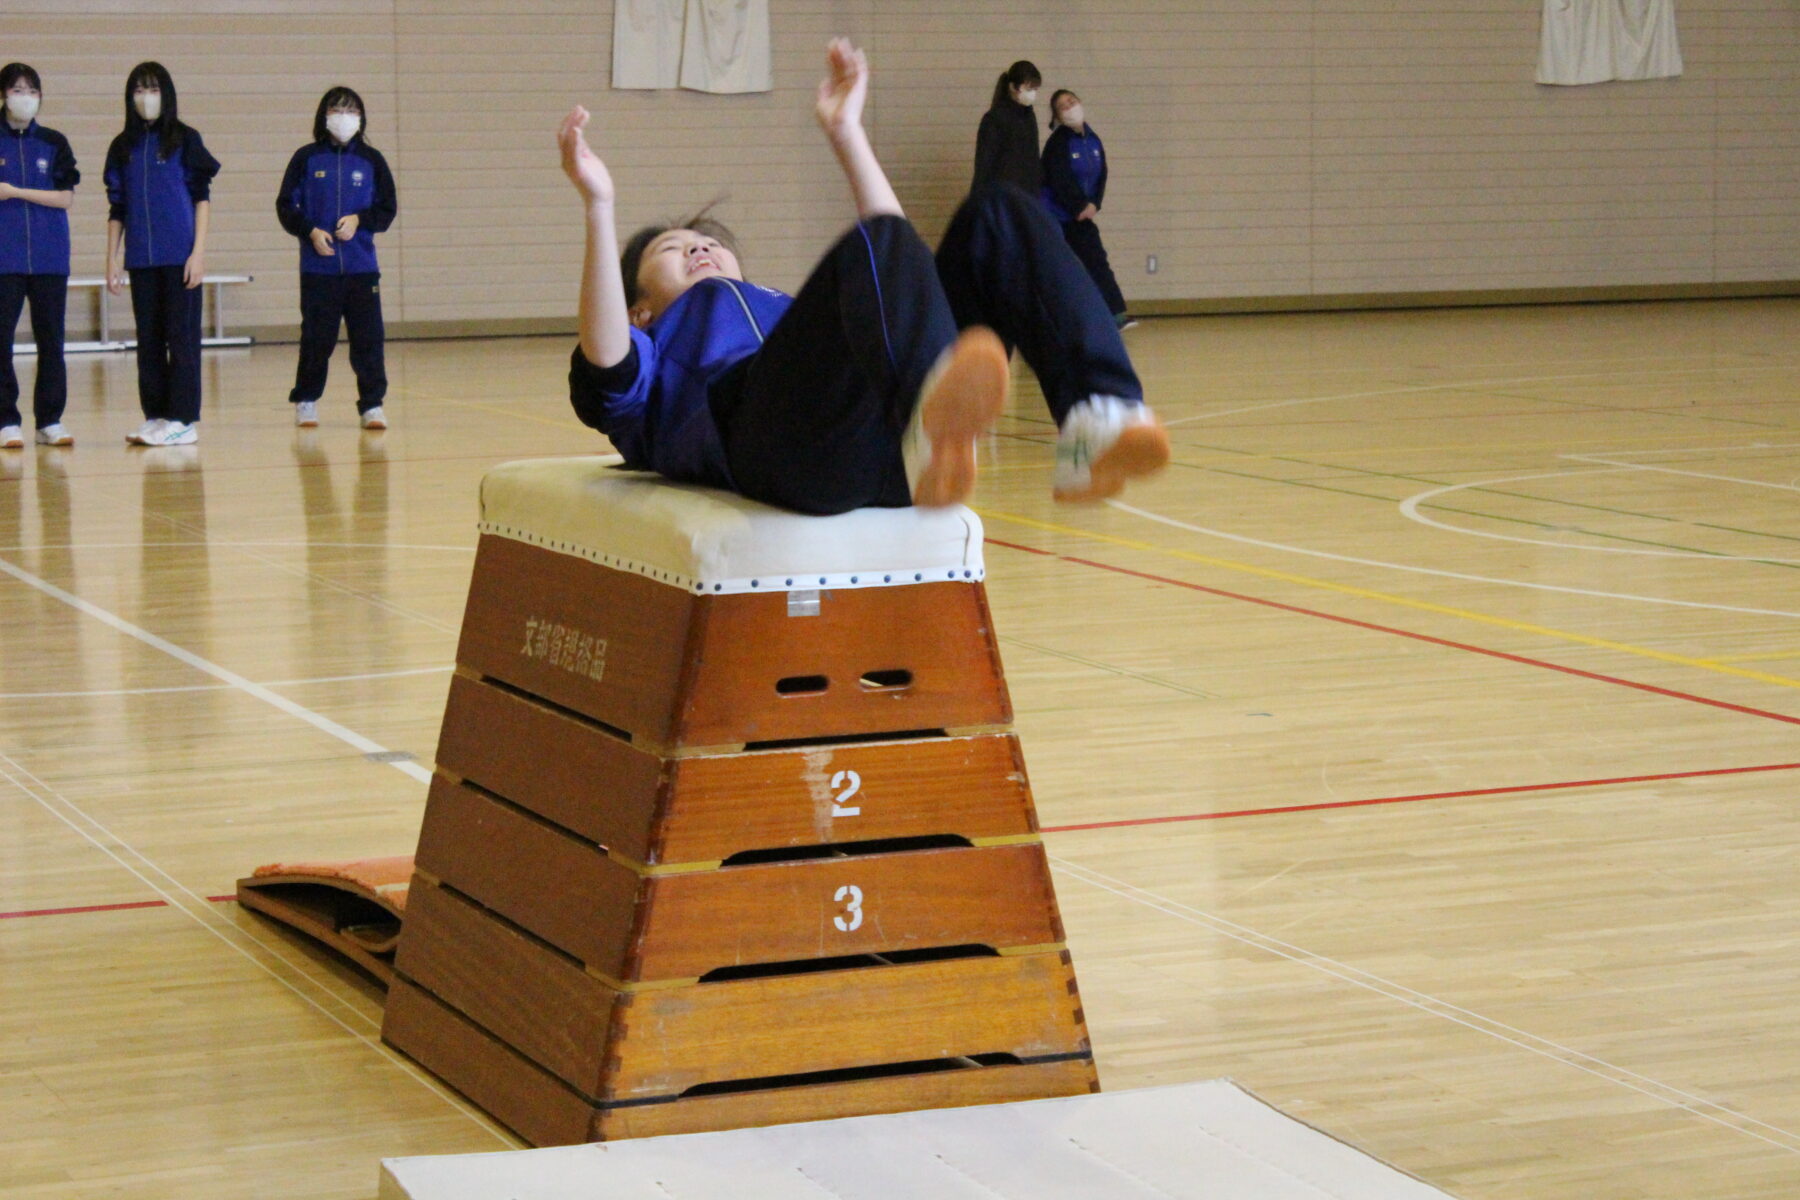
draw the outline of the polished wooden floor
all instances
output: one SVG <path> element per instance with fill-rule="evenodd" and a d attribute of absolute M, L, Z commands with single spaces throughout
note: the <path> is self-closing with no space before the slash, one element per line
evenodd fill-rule
<path fill-rule="evenodd" d="M 1283 1109 L 1469 1200 L 1800 1196 L 1800 300 L 1153 320 L 1127 335 L 1178 450 L 1174 468 L 1109 508 L 1065 509 L 1048 500 L 1051 429 L 1023 380 L 975 498 L 989 530 L 989 586 L 1104 1084 L 1115 1089 L 1229 1075 Z M 193 449 L 127 450 L 121 436 L 138 423 L 131 360 L 94 355 L 71 362 L 73 450 L 0 451 L 0 1192 L 7 1199 L 369 1197 L 379 1157 L 501 1149 L 513 1140 L 377 1041 L 380 995 L 358 977 L 217 898 L 266 860 L 409 853 L 414 843 L 472 555 L 477 479 L 497 461 L 602 449 L 566 411 L 567 339 L 404 343 L 390 346 L 392 431 L 357 431 L 342 355 L 316 433 L 290 427 L 291 346 L 209 354 L 202 444 Z"/>

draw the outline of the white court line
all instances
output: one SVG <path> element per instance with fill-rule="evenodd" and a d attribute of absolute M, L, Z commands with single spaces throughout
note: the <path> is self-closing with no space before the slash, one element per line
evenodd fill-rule
<path fill-rule="evenodd" d="M 1380 995 L 1622 1087 L 1786 1151 L 1800 1155 L 1800 1135 L 1695 1094 L 1629 1070 L 1589 1054 L 1511 1026 L 1341 962 L 1317 954 L 1223 918 L 1051 854 L 1050 859 L 1059 871 L 1091 886 Z M 1787 1141 L 1756 1131 L 1765 1129 Z"/>
<path fill-rule="evenodd" d="M 221 684 L 97 690 L 21 692 L 0 693 L 0 699 L 98 697 L 107 696 L 129 696 L 226 690 L 234 690 L 234 684 Z M 291 687 L 340 682 L 352 682 L 453 672 L 455 666 L 446 666 L 299 679 L 268 681 L 260 685 L 267 687 Z"/>
<path fill-rule="evenodd" d="M 247 941 L 263 954 L 281 963 L 364 1025 L 378 1030 L 380 1026 L 317 980 L 299 964 L 234 925 L 219 920 L 212 905 L 6 753 L 0 751 L 0 776 L 116 863 L 164 901 L 351 1036 L 407 1074 L 512 1150 L 514 1143 L 489 1124 L 485 1117 L 375 1038 L 351 1026 L 343 1017 L 258 959 L 241 941 Z M 172 886 L 166 889 L 121 856 L 115 845 Z M 187 896 L 195 907 L 180 901 L 174 892 Z M 71 820 L 71 813 L 80 818 L 91 830 Z"/>
<path fill-rule="evenodd" d="M 1632 448 L 1593 451 L 1592 454 L 1616 458 L 1652 454 L 1681 454 L 1692 453 L 1725 454 L 1748 451 L 1800 449 L 1800 443 L 1781 443 L 1753 442 L 1734 446 L 1711 445 L 1707 446 Z M 1558 457 L 1579 457 L 1570 453 Z"/>
<path fill-rule="evenodd" d="M 1572 470 L 1483 480 L 1445 486 L 1418 493 L 1401 501 L 1398 507 L 1402 515 L 1419 524 L 1462 535 L 1585 553 L 1601 553 L 1678 558 L 1695 558 L 1717 561 L 1770 564 L 1800 565 L 1800 559 L 1641 547 L 1624 547 L 1589 545 L 1512 535 L 1449 524 L 1427 516 L 1418 511 L 1418 506 L 1436 497 L 1460 490 L 1541 479 L 1607 473 L 1611 470 L 1636 470 L 1637 464 L 1617 464 L 1604 470 Z M 1566 459 L 1580 456 L 1562 455 Z"/>
<path fill-rule="evenodd" d="M 0 547 L 3 553 L 55 550 L 71 551 L 197 547 L 222 548 L 256 547 L 293 548 L 299 547 L 431 551 L 439 551 L 474 554 L 474 547 L 453 545 L 393 543 L 315 542 L 300 539 L 233 541 L 209 540 L 138 541 L 123 543 L 87 542 L 79 543 L 21 544 Z"/>
<path fill-rule="evenodd" d="M 1358 392 L 1287 399 L 1193 415 L 1166 421 L 1164 427 L 1172 427 L 1196 421 L 1293 406 L 1344 400 L 1381 397 L 1413 393 L 1503 386 L 1638 374 L 1672 375 L 1677 374 L 1711 374 L 1719 372 L 1788 371 L 1787 367 L 1755 367 L 1748 366 L 1675 369 L 1644 368 L 1638 371 L 1618 370 L 1459 381 L 1446 381 L 1422 385 L 1410 385 Z"/>
<path fill-rule="evenodd" d="M 387 755 L 391 753 L 386 747 L 334 721 L 236 673 L 197 655 L 0 558 L 0 571 L 139 641 L 231 686 L 352 746 L 365 755 Z M 416 762 L 384 760 L 385 764 L 422 783 L 430 783 L 432 773 Z"/>
<path fill-rule="evenodd" d="M 1626 593 L 1618 593 L 1495 577 L 1490 577 L 1350 556 L 1258 539 L 1200 526 L 1135 507 L 1116 500 L 1107 500 L 1109 507 L 1152 521 L 1203 535 L 1277 551 L 1347 563 L 1443 578 L 1598 598 L 1752 615 L 1800 619 L 1800 612 L 1734 606 Z"/>
<path fill-rule="evenodd" d="M 1701 472 L 1684 470 L 1644 463 L 1617 463 L 1598 456 L 1578 454 L 1560 454 L 1559 458 L 1575 461 L 1594 463 L 1640 471 L 1645 471 L 1740 484 L 1750 486 L 1800 492 L 1800 486 Z"/>

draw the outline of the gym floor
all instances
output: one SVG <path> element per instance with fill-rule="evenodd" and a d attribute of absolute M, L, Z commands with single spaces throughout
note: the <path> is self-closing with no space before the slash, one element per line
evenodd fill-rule
<path fill-rule="evenodd" d="M 1172 469 L 1107 506 L 1069 509 L 1049 500 L 1052 426 L 1026 373 L 987 449 L 975 506 L 987 524 L 988 587 L 1104 1087 L 1112 1090 L 1228 1075 L 1285 1111 L 1468 1200 L 1789 1197 L 1800 1193 L 1800 741 L 1800 300 L 1150 319 L 1126 336 L 1176 447 Z M 132 450 L 121 439 L 140 423 L 129 355 L 71 357 L 70 450 L 0 451 L 0 1198 L 367 1197 L 382 1156 L 498 1150 L 518 1142 L 378 1040 L 381 994 L 364 977 L 231 904 L 234 879 L 267 861 L 409 853 L 415 842 L 473 554 L 479 476 L 509 459 L 607 450 L 568 412 L 565 338 L 392 343 L 387 433 L 360 432 L 342 352 L 315 432 L 291 427 L 292 345 L 208 352 L 199 446 Z"/>

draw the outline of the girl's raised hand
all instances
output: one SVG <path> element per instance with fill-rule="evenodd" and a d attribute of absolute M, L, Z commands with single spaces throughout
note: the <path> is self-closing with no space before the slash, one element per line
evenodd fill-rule
<path fill-rule="evenodd" d="M 584 107 L 577 105 L 564 119 L 558 133 L 563 169 L 588 204 L 613 202 L 615 195 L 613 182 L 603 161 L 592 150 L 585 139 L 584 130 L 591 116 Z"/>
<path fill-rule="evenodd" d="M 827 47 L 827 76 L 818 85 L 815 112 L 816 117 L 827 136 L 834 139 L 852 129 L 859 129 L 868 89 L 869 71 L 866 55 L 844 38 L 833 38 Z"/>

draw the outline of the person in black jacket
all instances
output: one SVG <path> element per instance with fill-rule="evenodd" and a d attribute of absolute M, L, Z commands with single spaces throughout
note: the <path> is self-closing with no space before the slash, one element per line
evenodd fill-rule
<path fill-rule="evenodd" d="M 1033 107 L 1042 76 L 1033 63 L 1023 60 L 1014 62 L 997 80 L 989 108 L 980 122 L 971 192 L 997 184 L 1009 184 L 1035 196 L 1042 182 L 1038 136 Z"/>
<path fill-rule="evenodd" d="M 1044 182 L 1042 196 L 1052 215 L 1060 222 L 1064 236 L 1101 293 L 1121 330 L 1135 323 L 1130 317 L 1094 219 L 1103 204 L 1108 172 L 1104 148 L 1097 134 L 1086 122 L 1082 101 L 1074 92 L 1061 88 L 1051 97 L 1051 134 L 1044 147 L 1042 159 Z"/>

